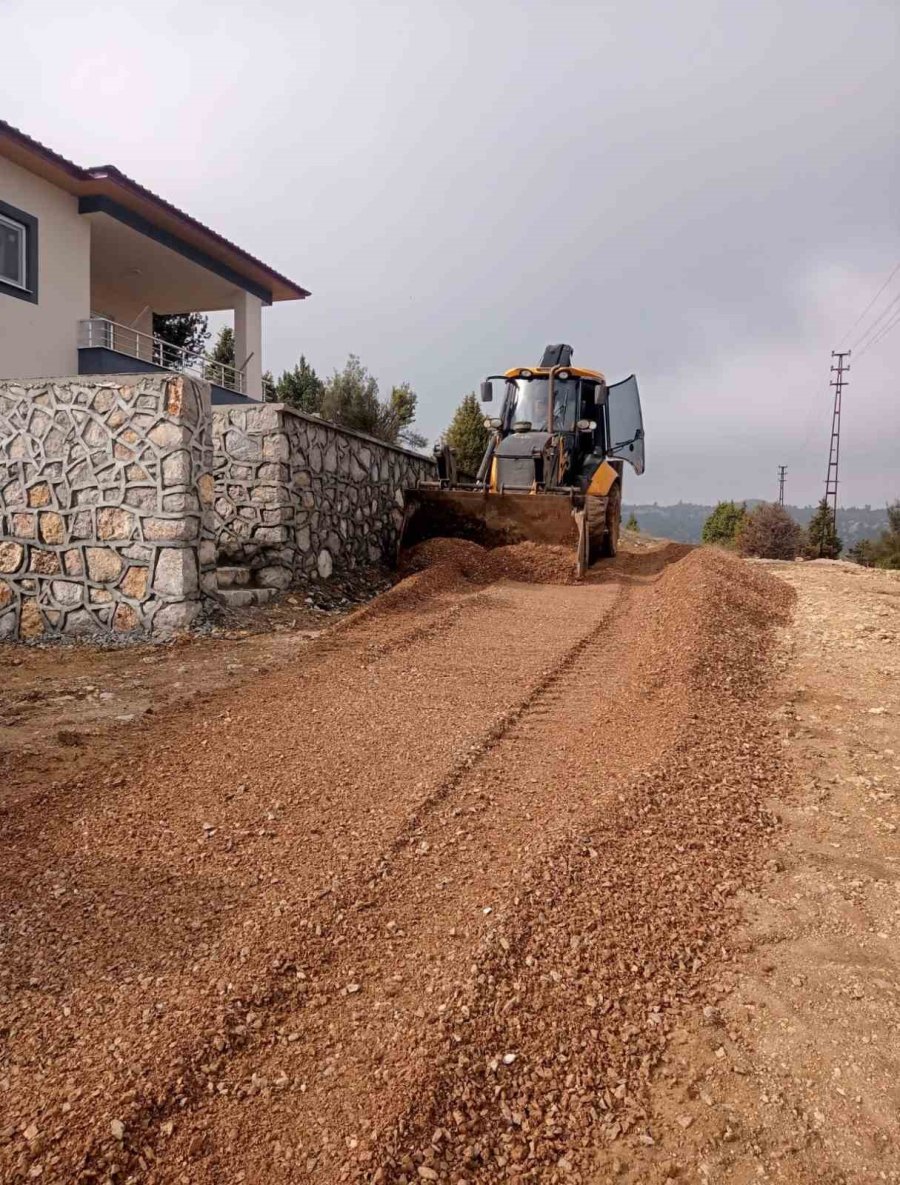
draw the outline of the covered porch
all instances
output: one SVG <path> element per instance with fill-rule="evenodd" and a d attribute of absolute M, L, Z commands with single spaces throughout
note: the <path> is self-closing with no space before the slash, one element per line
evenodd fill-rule
<path fill-rule="evenodd" d="M 213 402 L 222 403 L 263 399 L 262 306 L 271 303 L 272 292 L 220 260 L 112 203 L 82 199 L 82 213 L 90 225 L 90 316 L 77 325 L 79 374 L 172 370 L 208 380 L 213 386 Z M 233 366 L 172 344 L 153 334 L 153 315 L 193 313 L 232 313 L 235 349 Z"/>
<path fill-rule="evenodd" d="M 253 399 L 269 399 L 274 391 L 266 378 L 260 379 L 260 395 L 254 395 L 246 371 L 219 361 L 210 356 L 173 345 L 160 337 L 101 317 L 93 317 L 80 322 L 78 326 L 79 374 L 115 374 L 132 372 L 157 371 L 175 372 L 207 380 L 211 386 L 213 405 L 246 402 Z"/>

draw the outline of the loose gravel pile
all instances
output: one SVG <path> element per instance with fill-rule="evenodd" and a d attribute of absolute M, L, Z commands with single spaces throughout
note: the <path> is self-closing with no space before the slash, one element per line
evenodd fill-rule
<path fill-rule="evenodd" d="M 576 582 L 574 548 L 526 542 L 493 548 L 486 548 L 469 540 L 450 538 L 436 538 L 427 540 L 411 549 L 404 558 L 404 566 L 407 571 L 413 572 L 439 565 L 443 570 L 453 569 L 467 579 L 482 583 L 504 579 L 543 584 L 568 584 Z"/>
<path fill-rule="evenodd" d="M 387 594 L 388 605 L 311 647 L 302 668 L 263 676 L 237 702 L 222 692 L 179 718 L 155 718 L 137 735 L 130 769 L 108 769 L 37 796 L 4 824 L 0 860 L 5 952 L 0 993 L 0 1180 L 11 1181 L 252 1182 L 586 1180 L 612 1140 L 644 1137 L 646 1083 L 667 1068 L 667 1039 L 680 1014 L 714 998 L 728 946 L 735 892 L 750 881 L 771 821 L 762 806 L 781 773 L 763 705 L 772 627 L 785 619 L 791 593 L 781 583 L 729 556 L 696 550 L 648 585 L 499 584 L 486 588 L 442 547 L 437 561 Z"/>

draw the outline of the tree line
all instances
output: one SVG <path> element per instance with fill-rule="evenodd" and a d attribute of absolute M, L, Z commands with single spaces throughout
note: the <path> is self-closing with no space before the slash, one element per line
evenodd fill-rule
<path fill-rule="evenodd" d="M 423 447 L 427 440 L 413 429 L 418 397 L 407 381 L 394 385 L 386 398 L 381 397 L 377 380 L 366 368 L 357 356 L 351 354 L 342 369 L 323 380 L 302 354 L 296 365 L 276 378 L 268 371 L 263 376 L 265 396 L 269 402 L 282 402 L 306 414 L 319 416 L 341 426 L 365 433 L 390 443 L 399 443 L 412 447 Z M 209 359 L 210 363 L 235 367 L 235 342 L 233 330 L 227 326 L 221 328 L 211 349 L 206 347 L 211 335 L 206 316 L 200 313 L 174 315 L 154 315 L 153 333 L 172 345 Z M 214 366 L 210 366 L 209 375 L 214 374 Z"/>
<path fill-rule="evenodd" d="M 269 372 L 263 374 L 265 397 L 268 401 L 281 402 L 309 415 L 316 415 L 342 426 L 364 432 L 384 441 L 422 448 L 427 442 L 414 428 L 418 396 L 407 381 L 394 385 L 386 398 L 381 397 L 378 383 L 356 355 L 350 354 L 342 369 L 323 379 L 302 354 L 296 365 L 276 378 Z M 153 333 L 172 345 L 205 357 L 212 363 L 236 366 L 234 331 L 228 325 L 220 329 L 211 348 L 207 345 L 211 336 L 207 318 L 202 312 L 172 315 L 154 314 Z M 475 477 L 488 443 L 490 433 L 474 393 L 464 396 L 443 437 L 456 454 L 459 470 L 464 475 Z M 207 373 L 215 374 L 213 365 Z"/>
<path fill-rule="evenodd" d="M 746 505 L 730 501 L 720 501 L 704 523 L 701 536 L 704 543 L 728 547 L 743 555 L 762 558 L 792 560 L 800 557 L 837 559 L 844 548 L 837 532 L 833 509 L 823 497 L 805 530 L 781 505 L 774 503 L 761 503 L 748 512 Z M 887 507 L 888 528 L 875 539 L 864 539 L 846 552 L 848 560 L 870 567 L 900 570 L 900 499 Z"/>

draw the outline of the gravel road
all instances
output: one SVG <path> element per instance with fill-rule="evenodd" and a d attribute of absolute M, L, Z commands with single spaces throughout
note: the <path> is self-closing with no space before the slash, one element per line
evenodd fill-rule
<path fill-rule="evenodd" d="M 665 1070 L 672 1028 L 713 996 L 727 961 L 737 892 L 757 879 L 773 821 L 764 804 L 782 785 L 781 746 L 767 709 L 775 628 L 787 620 L 793 593 L 780 579 L 719 553 L 671 546 L 600 567 L 585 584 L 569 584 L 552 555 L 494 557 L 488 567 L 450 543 L 429 553 L 425 568 L 306 647 L 292 665 L 149 718 L 136 728 L 125 768 L 100 744 L 71 779 L 18 798 L 0 816 L 0 901 L 3 945 L 0 987 L 0 1180 L 224 1183 L 604 1180 L 611 1141 L 646 1141 L 649 1080 Z"/>

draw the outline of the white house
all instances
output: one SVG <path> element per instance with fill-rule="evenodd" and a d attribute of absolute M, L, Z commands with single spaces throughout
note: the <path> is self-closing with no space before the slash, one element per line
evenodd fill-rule
<path fill-rule="evenodd" d="M 262 399 L 261 310 L 265 304 L 308 297 L 306 290 L 110 166 L 81 168 L 0 120 L 0 379 L 16 379 L 158 370 L 181 371 L 210 379 L 215 403 Z M 234 311 L 235 368 L 213 365 L 206 358 L 176 349 L 152 335 L 153 314 L 222 311 Z"/>

